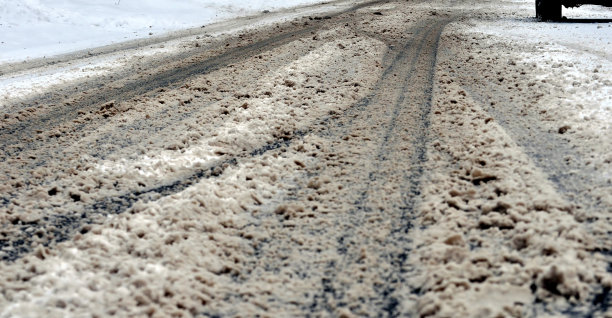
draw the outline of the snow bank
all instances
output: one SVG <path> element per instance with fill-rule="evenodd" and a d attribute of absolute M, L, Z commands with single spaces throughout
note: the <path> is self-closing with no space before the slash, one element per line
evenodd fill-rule
<path fill-rule="evenodd" d="M 17 2 L 8 0 L 0 0 L 0 63 L 54 55 L 87 48 L 147 37 L 170 31 L 207 24 L 228 18 L 253 14 L 265 10 L 272 10 L 319 2 L 315 0 L 290 0 L 286 1 L 276 0 L 269 1 L 257 0 L 252 1 L 236 0 L 221 1 L 203 0 L 183 0 L 179 1 L 157 0 L 136 1 L 132 0 L 25 0 Z"/>

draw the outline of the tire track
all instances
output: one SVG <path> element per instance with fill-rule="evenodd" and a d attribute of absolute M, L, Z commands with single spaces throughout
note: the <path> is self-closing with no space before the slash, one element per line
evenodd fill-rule
<path fill-rule="evenodd" d="M 341 158 L 346 150 L 346 142 L 335 142 L 358 133 L 371 137 L 373 147 L 352 156 L 358 163 L 346 173 L 350 175 L 351 184 L 342 183 L 347 191 L 331 197 L 316 197 L 311 180 L 337 175 L 334 162 L 325 162 L 306 171 L 302 183 L 295 184 L 295 188 L 288 190 L 288 195 L 263 209 L 268 212 L 257 214 L 257 223 L 248 225 L 275 238 L 257 244 L 248 273 L 264 265 L 263 270 L 270 273 L 281 271 L 288 262 L 301 270 L 295 279 L 315 283 L 314 290 L 306 294 L 306 303 L 299 305 L 275 295 L 274 302 L 299 307 L 299 312 L 314 316 L 338 314 L 338 308 L 362 310 L 363 315 L 398 316 L 408 309 L 398 306 L 413 294 L 418 293 L 418 287 L 407 292 L 400 287 L 405 284 L 412 269 L 406 262 L 412 243 L 406 236 L 411 227 L 412 213 L 418 200 L 423 163 L 426 159 L 425 148 L 437 45 L 441 32 L 448 20 L 424 21 L 414 30 L 415 38 L 388 54 L 387 67 L 373 93 L 355 104 L 341 114 L 323 121 L 314 134 L 330 143 L 329 153 Z M 348 210 L 326 218 L 325 226 L 313 224 L 307 219 L 288 228 L 267 228 L 272 224 L 283 224 L 287 217 L 282 211 L 293 204 L 304 206 L 308 200 L 323 203 L 336 199 L 349 203 Z M 323 263 L 317 255 L 328 252 L 322 247 L 305 247 L 294 242 L 293 238 L 302 236 L 322 237 L 334 243 L 339 259 Z M 355 268 L 364 264 L 361 246 L 370 245 L 375 251 L 371 254 L 376 264 L 367 270 L 368 282 L 357 281 Z M 281 255 L 299 249 L 301 254 L 312 254 L 312 263 L 297 264 Z M 390 233 L 380 242 L 359 234 L 380 230 Z M 372 293 L 368 293 L 357 300 L 349 294 L 363 286 L 373 287 Z M 385 210 L 380 210 L 375 207 L 377 198 L 385 198 Z M 240 279 L 240 285 L 258 278 L 248 276 Z M 223 316 L 223 312 L 206 312 L 207 317 Z M 394 185 L 394 193 L 390 195 L 385 188 Z M 390 219 L 392 224 L 387 230 L 385 221 Z M 238 299 L 239 295 L 226 295 Z"/>
<path fill-rule="evenodd" d="M 398 207 L 401 212 L 400 220 L 392 230 L 387 242 L 388 246 L 395 245 L 398 241 L 407 246 L 412 243 L 406 236 L 414 225 L 412 222 L 415 217 L 414 212 L 417 207 L 421 193 L 421 181 L 424 171 L 423 165 L 428 160 L 426 146 L 429 141 L 429 132 L 432 97 L 433 83 L 437 57 L 437 51 L 442 31 L 451 20 L 444 20 L 433 26 L 425 41 L 427 53 L 420 62 L 421 66 L 425 66 L 423 70 L 423 95 L 416 98 L 409 99 L 408 104 L 417 104 L 417 125 L 412 126 L 409 135 L 413 136 L 412 147 L 415 150 L 410 160 L 415 163 L 404 176 L 402 194 L 402 206 Z M 399 306 L 402 298 L 402 286 L 408 284 L 406 276 L 407 272 L 417 270 L 406 264 L 408 251 L 399 250 L 385 255 L 389 263 L 393 264 L 396 270 L 389 273 L 385 281 L 390 282 L 381 292 L 385 297 L 385 310 L 388 316 L 395 317 L 405 314 Z M 420 288 L 412 286 L 411 294 L 420 294 Z M 394 132 L 389 131 L 389 136 Z"/>
<path fill-rule="evenodd" d="M 4 128 L 0 135 L 4 147 L 20 143 L 24 139 L 35 139 L 34 134 L 36 130 L 47 130 L 57 126 L 62 123 L 76 119 L 79 111 L 86 112 L 113 99 L 117 103 L 130 100 L 135 97 L 155 92 L 161 88 L 174 88 L 188 78 L 198 75 L 207 74 L 226 67 L 231 64 L 281 46 L 296 40 L 319 29 L 321 25 L 307 27 L 296 31 L 279 34 L 252 44 L 236 48 L 217 56 L 201 61 L 184 63 L 178 67 L 165 70 L 141 81 L 131 81 L 120 87 L 107 90 L 102 88 L 87 95 L 86 99 L 78 102 L 66 104 L 62 107 L 55 108 L 48 113 Z M 31 143 L 27 147 L 19 148 L 16 152 L 6 152 L 7 157 L 16 156 L 24 150 L 37 146 L 37 143 Z M 56 103 L 60 101 L 44 101 L 48 103 Z"/>
<path fill-rule="evenodd" d="M 603 188 L 610 186 L 600 177 L 600 173 L 591 167 L 584 166 L 585 158 L 571 146 L 568 140 L 548 130 L 543 126 L 534 110 L 529 110 L 529 115 L 526 116 L 520 106 L 509 103 L 488 107 L 487 110 L 498 123 L 511 135 L 513 139 L 533 161 L 538 168 L 545 172 L 548 178 L 563 197 L 574 204 L 574 208 L 586 212 L 585 227 L 590 228 L 590 232 L 599 232 L 593 230 L 593 223 L 600 221 L 596 212 L 600 211 L 604 212 L 609 208 L 602 202 L 601 197 L 592 194 L 591 188 Z M 562 313 L 570 317 L 595 317 L 599 313 L 606 313 L 612 305 L 610 297 L 610 288 L 602 287 L 590 300 L 589 309 L 587 314 L 580 310 L 568 309 Z M 484 92 L 479 87 L 464 86 L 462 87 L 482 105 L 491 105 L 490 101 L 485 97 L 486 92 L 494 92 L 498 96 L 503 96 L 507 94 L 491 83 L 486 83 Z M 608 243 L 612 234 L 608 232 L 606 237 L 597 237 L 600 241 L 591 253 L 604 255 L 608 262 L 608 272 L 612 274 L 612 250 Z"/>
<path fill-rule="evenodd" d="M 605 187 L 608 185 L 599 177 L 599 173 L 591 167 L 586 167 L 583 163 L 587 161 L 570 145 L 569 141 L 560 134 L 551 132 L 549 128 L 543 125 L 534 110 L 529 110 L 529 115 L 525 116 L 523 108 L 510 103 L 488 107 L 488 112 L 512 135 L 514 139 L 534 161 L 539 168 L 546 172 L 550 180 L 556 185 L 557 189 L 578 206 L 588 211 L 604 208 L 601 198 L 594 197 L 588 190 L 593 187 Z M 506 96 L 508 94 L 491 83 L 485 83 L 484 90 L 477 87 L 463 86 L 471 94 L 483 105 L 490 105 L 491 101 L 483 95 L 494 91 L 496 96 Z M 476 76 L 473 72 L 470 76 Z M 512 99 L 504 98 L 509 101 Z"/>
<path fill-rule="evenodd" d="M 293 131 L 291 135 L 282 137 L 257 149 L 246 151 L 232 157 L 226 157 L 209 166 L 177 180 L 158 186 L 143 190 L 134 190 L 123 194 L 103 198 L 72 213 L 67 213 L 46 215 L 39 220 L 31 222 L 16 219 L 10 224 L 5 224 L 4 227 L 12 227 L 17 230 L 18 234 L 0 239 L 0 249 L 3 261 L 13 261 L 30 252 L 35 241 L 43 240 L 42 246 L 50 246 L 69 239 L 76 233 L 86 233 L 90 225 L 103 223 L 107 215 L 118 214 L 122 213 L 131 207 L 137 201 L 142 200 L 146 201 L 179 192 L 203 179 L 212 178 L 221 174 L 225 168 L 236 165 L 240 158 L 259 156 L 269 151 L 288 145 L 293 139 L 302 137 L 306 131 Z M 292 41 L 298 37 L 294 34 L 284 34 L 280 38 L 267 40 L 263 43 L 258 43 L 246 53 L 233 51 L 233 55 L 229 56 L 225 55 L 211 60 L 207 60 L 203 65 L 194 65 L 190 72 L 196 72 L 203 69 L 223 67 L 223 63 L 216 65 L 214 61 L 224 60 L 228 63 L 232 59 L 245 59 L 255 54 L 253 50 L 270 50 Z M 309 33 L 317 27 L 312 27 L 298 32 Z M 355 6 L 351 11 L 368 6 L 366 5 Z M 331 21 L 332 25 L 345 22 L 341 18 L 341 22 Z M 173 74 L 179 76 L 180 70 L 173 70 Z M 78 197 L 72 199 L 78 202 Z M 10 201 L 5 198 L 6 204 Z"/>
<path fill-rule="evenodd" d="M 564 136 L 565 131 L 552 125 L 560 123 L 545 119 L 546 108 L 537 107 L 541 97 L 550 93 L 545 89 L 537 89 L 525 69 L 516 66 L 515 62 L 507 64 L 511 66 L 496 66 L 489 70 L 484 71 L 480 61 L 485 59 L 479 57 L 471 63 L 453 65 L 452 77 L 468 95 L 491 116 L 490 120 L 496 121 L 528 157 L 535 167 L 542 171 L 559 196 L 571 203 L 569 210 L 584 229 L 593 236 L 595 242 L 587 249 L 593 259 L 605 258 L 607 263 L 607 272 L 612 274 L 612 262 L 610 246 L 611 231 L 602 231 L 601 224 L 608 221 L 609 208 L 595 189 L 605 189 L 610 185 L 593 166 L 585 163 L 589 161 L 585 154 L 572 144 L 571 137 Z M 565 316 L 572 317 L 597 317 L 609 311 L 612 305 L 609 286 L 602 284 L 596 285 L 586 299 L 581 299 L 582 303 L 573 303 L 563 309 L 555 309 Z M 546 300 L 536 298 L 530 314 L 534 316 L 544 313 L 555 315 L 554 311 Z M 444 53 L 446 61 L 462 49 L 450 49 Z M 497 74 L 496 80 L 487 80 L 493 74 Z M 538 287 L 534 283 L 532 292 Z M 475 57 L 470 56 L 469 62 Z"/>
<path fill-rule="evenodd" d="M 404 79 L 401 83 L 399 91 L 394 91 L 395 100 L 390 120 L 382 137 L 382 142 L 373 160 L 378 168 L 369 172 L 366 186 L 358 200 L 354 203 L 353 219 L 339 240 L 339 251 L 345 253 L 341 264 L 334 264 L 333 276 L 359 260 L 359 251 L 353 246 L 359 246 L 359 238 L 355 237 L 353 229 L 366 225 L 366 217 L 377 213 L 382 218 L 389 218 L 393 220 L 389 234 L 379 249 L 378 262 L 390 265 L 386 273 L 381 274 L 384 284 L 374 287 L 379 299 L 375 300 L 379 316 L 399 316 L 401 309 L 398 305 L 407 301 L 406 295 L 397 295 L 398 290 L 406 281 L 406 274 L 415 270 L 405 263 L 412 243 L 406 234 L 410 231 L 412 215 L 420 194 L 420 181 L 426 156 L 427 129 L 429 125 L 429 114 L 437 46 L 442 30 L 449 21 L 437 21 L 420 30 L 415 31 L 418 40 L 406 44 L 390 69 Z M 322 294 L 315 296 L 314 311 L 322 307 L 331 312 L 331 306 L 318 303 L 329 301 L 330 297 L 337 301 L 343 299 L 342 288 L 334 287 L 334 282 L 339 281 L 335 276 L 322 279 Z M 398 183 L 394 190 L 400 194 L 386 211 L 377 211 L 372 206 L 372 198 L 384 196 L 382 187 L 387 183 Z M 410 144 L 410 150 L 406 150 L 406 143 Z M 388 81 L 385 86 L 394 86 Z M 396 171 L 402 171 L 399 178 Z M 387 90 L 380 94 L 390 94 Z M 395 76 L 386 80 L 392 81 Z M 411 290 L 412 294 L 419 290 Z"/>
<path fill-rule="evenodd" d="M 539 169 L 546 173 L 548 180 L 552 182 L 559 193 L 572 204 L 576 214 L 585 214 L 579 218 L 585 221 L 584 226 L 592 233 L 597 233 L 601 231 L 595 229 L 597 222 L 607 222 L 607 213 L 610 209 L 602 199 L 601 195 L 592 190 L 597 189 L 604 189 L 611 186 L 594 167 L 584 164 L 589 161 L 585 154 L 579 152 L 569 139 L 563 136 L 562 131 L 553 129 L 547 124 L 542 122 L 542 116 L 537 107 L 528 104 L 537 101 L 538 97 L 533 98 L 533 92 L 522 93 L 529 98 L 526 106 L 520 99 L 516 100 L 514 95 L 518 91 L 508 89 L 490 81 L 482 81 L 476 82 L 467 80 L 481 77 L 472 67 L 464 71 L 461 79 L 463 88 L 481 105 L 487 105 L 486 110 L 504 129 L 530 158 Z M 610 288 L 603 287 L 590 299 L 589 310 L 587 314 L 578 310 L 568 309 L 563 313 L 571 317 L 593 317 L 598 313 L 606 313 L 612 305 L 610 298 Z M 600 234 L 596 246 L 591 253 L 603 255 L 607 259 L 608 265 L 608 272 L 612 274 L 612 249 L 609 244 L 612 231 L 604 234 Z M 506 69 L 508 75 L 519 72 L 519 70 Z"/>
<path fill-rule="evenodd" d="M 44 236 L 50 239 L 41 245 L 48 247 L 70 239 L 77 233 L 84 234 L 88 232 L 91 225 L 103 223 L 108 215 L 119 214 L 123 213 L 132 207 L 138 201 L 146 202 L 177 193 L 203 180 L 220 176 L 224 170 L 231 166 L 236 166 L 241 158 L 256 157 L 277 149 L 289 146 L 294 140 L 301 139 L 309 130 L 294 131 L 291 137 L 281 138 L 244 154 L 220 160 L 203 169 L 199 169 L 190 175 L 173 182 L 141 191 L 134 191 L 121 195 L 104 198 L 86 207 L 77 215 L 63 214 L 56 214 L 48 215 L 37 221 L 26 223 L 16 220 L 12 225 L 18 227 L 19 235 L 6 239 L 0 239 L 0 246 L 1 260 L 7 262 L 14 261 L 33 250 L 32 246 L 37 238 Z M 47 231 L 41 232 L 41 228 Z"/>
<path fill-rule="evenodd" d="M 287 48 L 287 52 L 282 52 L 278 49 L 263 53 L 265 60 L 260 59 L 261 63 L 252 69 L 247 68 L 240 71 L 240 78 L 230 84 L 221 80 L 234 74 L 231 67 L 213 73 L 203 78 L 212 80 L 211 85 L 202 85 L 197 81 L 186 84 L 175 90 L 180 108 L 167 104 L 151 104 L 151 98 L 138 98 L 134 103 L 112 104 L 111 111 L 117 110 L 121 116 L 124 108 L 135 116 L 126 123 L 119 123 L 111 117 L 108 122 L 104 120 L 93 120 L 89 118 L 101 119 L 102 115 L 81 112 L 79 119 L 61 128 L 62 137 L 39 135 L 40 139 L 20 144 L 18 157 L 29 159 L 17 162 L 17 166 L 7 167 L 14 157 L 5 158 L 0 155 L 0 163 L 4 162 L 5 168 L 8 174 L 4 179 L 21 178 L 25 184 L 22 188 L 29 188 L 43 185 L 49 189 L 53 189 L 53 181 L 58 180 L 57 176 L 49 176 L 41 181 L 31 177 L 33 170 L 46 167 L 49 163 L 55 166 L 59 173 L 70 169 L 75 165 L 74 161 L 61 161 L 60 158 L 83 156 L 82 149 L 88 149 L 85 154 L 97 159 L 104 160 L 111 156 L 121 156 L 128 157 L 138 150 L 134 148 L 145 146 L 148 148 L 156 146 L 161 147 L 178 139 L 184 138 L 184 133 L 175 130 L 177 126 L 192 127 L 194 119 L 214 111 L 214 104 L 241 99 L 245 96 L 236 95 L 236 91 L 251 86 L 252 78 L 257 78 L 271 69 L 279 68 L 323 45 L 324 41 L 310 41 L 311 46 L 305 46 L 303 40 L 290 43 L 281 48 Z M 22 189 L 13 189 L 6 193 L 0 194 L 0 207 L 6 207 L 12 201 L 17 198 L 14 192 Z M 222 118 L 217 118 L 212 122 L 206 124 L 214 129 L 222 124 Z M 116 130 L 108 127 L 120 128 L 123 133 L 119 134 Z M 152 118 L 169 118 L 166 120 L 152 120 Z M 110 150 L 106 145 L 114 145 Z M 74 149 L 78 149 L 79 153 L 74 153 Z M 147 116 L 142 116 L 145 109 Z"/>
<path fill-rule="evenodd" d="M 218 55 L 210 57 L 202 57 L 200 52 L 190 52 L 173 58 L 182 62 L 172 67 L 163 69 L 141 80 L 139 79 L 126 81 L 121 87 L 107 88 L 105 83 L 99 83 L 90 88 L 84 98 L 70 103 L 65 103 L 68 96 L 58 96 L 51 93 L 18 103 L 27 107 L 40 103 L 62 105 L 43 115 L 4 127 L 0 133 L 4 148 L 18 143 L 25 138 L 35 140 L 33 133 L 37 130 L 51 129 L 61 123 L 75 120 L 79 111 L 86 112 L 112 100 L 116 103 L 130 100 L 138 96 L 156 94 L 159 89 L 177 88 L 187 79 L 197 75 L 208 74 L 262 53 L 282 46 L 329 26 L 328 20 L 339 17 L 342 21 L 332 21 L 334 25 L 345 21 L 341 16 L 366 7 L 388 2 L 390 0 L 376 0 L 356 5 L 349 9 L 328 15 L 323 18 L 318 17 L 310 23 L 298 24 L 286 24 L 271 32 L 270 36 L 245 45 L 235 38 L 220 44 L 233 47 Z M 24 150 L 36 147 L 38 143 L 31 143 L 26 147 L 20 148 L 12 152 L 7 150 L 6 157 L 16 156 Z M 67 92 L 75 93 L 71 88 Z M 80 91 L 79 87 L 74 87 Z"/>

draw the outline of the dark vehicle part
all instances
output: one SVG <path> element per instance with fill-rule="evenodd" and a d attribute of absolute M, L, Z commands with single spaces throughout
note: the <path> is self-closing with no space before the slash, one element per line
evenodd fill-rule
<path fill-rule="evenodd" d="M 536 17 L 541 21 L 547 21 L 551 20 L 553 21 L 561 19 L 562 11 L 562 5 L 560 1 L 556 0 L 536 0 Z"/>

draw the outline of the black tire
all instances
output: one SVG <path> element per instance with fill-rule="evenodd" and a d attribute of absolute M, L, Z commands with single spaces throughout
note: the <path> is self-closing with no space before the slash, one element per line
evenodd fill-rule
<path fill-rule="evenodd" d="M 562 6 L 559 0 L 535 0 L 536 8 L 536 17 L 541 21 L 556 21 L 561 19 L 562 15 Z"/>

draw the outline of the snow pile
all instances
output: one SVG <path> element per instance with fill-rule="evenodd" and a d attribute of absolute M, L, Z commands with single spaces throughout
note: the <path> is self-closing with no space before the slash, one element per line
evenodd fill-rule
<path fill-rule="evenodd" d="M 237 0 L 220 1 L 204 0 L 183 0 L 179 1 L 157 0 L 136 1 L 132 0 L 50 0 L 46 1 L 34 0 L 14 1 L 0 0 L 0 63 L 47 56 L 134 39 L 147 37 L 170 31 L 203 25 L 228 18 L 253 14 L 266 10 L 271 10 L 319 2 L 315 0 L 266 1 L 260 0 L 251 1 Z"/>

